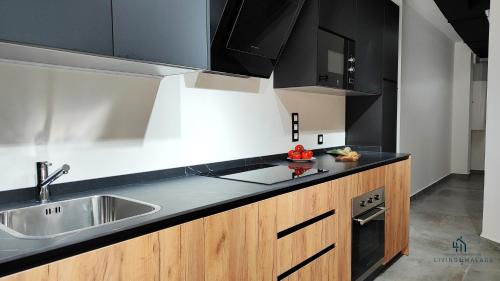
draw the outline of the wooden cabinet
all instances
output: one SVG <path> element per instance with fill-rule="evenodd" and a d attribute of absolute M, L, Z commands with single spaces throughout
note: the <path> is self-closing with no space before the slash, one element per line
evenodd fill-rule
<path fill-rule="evenodd" d="M 204 219 L 197 220 L 174 227 L 169 228 L 159 232 L 159 271 L 160 281 L 180 281 L 201 280 L 205 280 L 205 256 L 203 253 L 205 246 Z"/>
<path fill-rule="evenodd" d="M 333 213 L 326 218 L 305 227 L 279 239 L 278 238 L 277 251 L 277 261 L 278 275 L 282 274 L 323 250 L 335 244 L 336 240 L 336 218 Z"/>
<path fill-rule="evenodd" d="M 400 252 L 407 255 L 409 250 L 409 222 L 410 202 L 411 180 L 411 159 L 405 161 L 399 162 L 387 166 L 386 173 L 386 186 L 385 190 L 386 198 L 386 207 L 389 211 L 386 213 L 385 230 L 385 255 L 384 262 L 388 262 Z"/>
<path fill-rule="evenodd" d="M 335 245 L 337 241 L 337 227 L 336 202 L 333 189 L 330 182 L 284 194 L 277 197 L 277 254 L 276 263 L 278 280 L 337 280 L 336 270 Z"/>
<path fill-rule="evenodd" d="M 203 277 L 203 255 L 199 255 L 200 248 L 203 252 L 203 219 L 198 220 L 139 237 L 55 262 L 0 279 L 2 281 L 64 281 L 68 280 L 77 281 L 98 281 L 153 280 L 174 280 L 178 281 L 201 280 L 197 277 Z"/>
<path fill-rule="evenodd" d="M 113 55 L 111 8 L 111 0 L 89 0 L 85 1 L 73 0 L 53 0 L 49 1 L 27 0 L 5 0 L 0 2 L 0 41 L 8 41 L 41 46 L 107 55 Z"/>
<path fill-rule="evenodd" d="M 0 281 L 110 281 L 135 280 L 180 281 L 199 280 L 203 281 L 248 280 L 268 281 L 273 280 L 302 281 L 318 280 L 331 281 L 347 281 L 351 280 L 352 199 L 362 194 L 385 186 L 387 209 L 385 227 L 385 263 L 400 253 L 408 254 L 409 236 L 410 159 L 389 165 L 376 168 L 310 187 L 287 193 L 268 199 L 213 215 L 75 256 L 2 278 Z"/>
<path fill-rule="evenodd" d="M 337 255 L 335 249 L 329 251 L 290 275 L 281 280 L 286 281 L 334 281 L 338 280 L 336 273 L 334 269 L 332 269 L 332 265 L 335 264 L 336 256 Z"/>
<path fill-rule="evenodd" d="M 205 281 L 214 280 L 218 281 L 225 280 L 272 280 L 276 277 L 274 263 L 276 252 L 276 234 L 275 221 L 276 207 L 274 198 L 245 206 L 205 218 Z"/>
<path fill-rule="evenodd" d="M 335 204 L 330 184 L 329 182 L 281 195 L 277 197 L 277 231 L 279 232 L 326 213 L 334 209 Z"/>
<path fill-rule="evenodd" d="M 319 26 L 332 32 L 348 38 L 354 41 L 356 32 L 356 16 L 352 16 L 356 14 L 356 0 L 320 0 L 319 5 Z"/>
<path fill-rule="evenodd" d="M 384 166 L 379 167 L 362 172 L 352 177 L 355 179 L 357 178 L 356 186 L 356 190 L 353 197 L 355 197 L 382 187 L 384 187 L 385 183 L 385 177 L 386 167 Z"/>

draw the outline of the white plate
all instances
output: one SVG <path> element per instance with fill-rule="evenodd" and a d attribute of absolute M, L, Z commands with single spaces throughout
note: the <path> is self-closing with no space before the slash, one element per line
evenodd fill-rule
<path fill-rule="evenodd" d="M 287 158 L 288 161 L 303 163 L 306 162 L 311 162 L 317 159 L 314 157 L 310 158 L 312 159 L 297 159 Z"/>

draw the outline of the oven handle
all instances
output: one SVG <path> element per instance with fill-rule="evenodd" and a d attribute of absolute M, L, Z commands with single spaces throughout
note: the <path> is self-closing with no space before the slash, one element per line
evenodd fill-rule
<path fill-rule="evenodd" d="M 379 210 L 381 210 L 365 219 L 353 219 L 356 221 L 362 226 L 369 222 L 378 216 L 388 211 L 389 209 L 390 208 L 380 207 L 377 207 Z"/>

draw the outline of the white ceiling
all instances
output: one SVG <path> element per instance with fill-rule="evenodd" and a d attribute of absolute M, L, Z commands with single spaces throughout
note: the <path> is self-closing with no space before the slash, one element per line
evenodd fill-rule
<path fill-rule="evenodd" d="M 404 0 L 404 5 L 409 5 L 438 29 L 442 32 L 454 42 L 461 42 L 463 41 L 445 17 L 441 12 L 433 0 Z"/>

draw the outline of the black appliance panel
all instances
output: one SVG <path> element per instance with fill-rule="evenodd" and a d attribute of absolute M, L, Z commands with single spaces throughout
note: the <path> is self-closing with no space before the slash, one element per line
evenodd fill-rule
<path fill-rule="evenodd" d="M 225 179 L 248 182 L 262 184 L 270 185 L 295 179 L 296 178 L 327 172 L 326 170 L 307 168 L 308 164 L 304 164 L 304 168 L 299 172 L 286 166 L 266 164 L 257 164 L 229 169 L 220 171 L 212 172 L 203 175 Z"/>
<path fill-rule="evenodd" d="M 261 30 L 252 30 L 257 24 L 256 19 L 263 15 L 251 14 L 260 8 L 253 7 L 245 8 L 245 1 L 251 1 L 247 4 L 260 1 L 253 0 L 211 0 L 211 7 L 219 7 L 210 10 L 210 30 L 215 33 L 210 36 L 211 40 L 210 53 L 210 70 L 213 72 L 221 72 L 253 77 L 269 78 L 277 61 L 278 57 L 288 38 L 291 30 L 278 40 L 272 42 L 268 40 L 262 40 L 268 35 L 260 33 L 265 30 L 264 25 L 259 25 Z M 252 40 L 260 42 L 260 50 L 251 47 Z M 302 8 L 304 0 L 296 0 L 295 2 Z M 294 26 L 297 15 L 290 23 L 290 27 Z M 276 3 L 283 2 L 283 0 L 271 0 Z M 272 22 L 272 19 L 267 19 L 267 23 Z M 222 16 L 220 8 L 223 7 Z M 249 21 L 253 15 L 253 21 Z"/>
<path fill-rule="evenodd" d="M 253 0 L 244 0 L 241 7 L 227 44 L 227 48 L 230 49 L 260 56 L 271 59 L 277 59 L 289 35 L 301 8 L 301 0 L 275 0 L 271 1 Z"/>
<path fill-rule="evenodd" d="M 356 281 L 366 273 L 370 269 L 382 260 L 384 256 L 385 238 L 385 213 L 381 213 L 365 225 L 362 225 L 356 221 L 353 221 L 352 232 L 352 280 Z M 380 211 L 379 208 L 383 208 L 385 204 L 381 204 L 374 209 L 365 213 L 357 218 L 364 219 Z"/>
<path fill-rule="evenodd" d="M 354 41 L 337 35 L 321 29 L 318 29 L 318 84 L 322 86 L 346 89 L 350 90 L 354 89 L 355 77 L 355 50 Z"/>
<path fill-rule="evenodd" d="M 382 187 L 357 197 L 352 200 L 352 213 L 353 217 L 352 224 L 352 261 L 351 280 L 356 281 L 362 281 L 373 275 L 382 265 L 384 257 L 385 247 L 385 213 L 387 209 L 385 207 L 385 188 Z"/>

